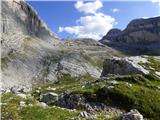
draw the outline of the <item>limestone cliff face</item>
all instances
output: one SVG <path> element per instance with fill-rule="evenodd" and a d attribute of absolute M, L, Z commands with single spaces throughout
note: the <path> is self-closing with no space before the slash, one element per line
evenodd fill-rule
<path fill-rule="evenodd" d="M 154 17 L 156 18 L 142 19 L 137 19 L 130 22 L 125 30 L 122 31 L 115 29 L 110 30 L 107 34 L 107 35 L 102 38 L 102 41 L 107 39 L 110 40 L 114 41 L 115 42 L 132 43 L 143 43 L 141 44 L 155 42 L 160 42 L 160 17 Z"/>
<path fill-rule="evenodd" d="M 17 34 L 18 35 L 20 34 L 34 36 L 49 42 L 54 45 L 55 44 L 57 43 L 58 37 L 52 32 L 51 32 L 45 24 L 39 17 L 34 9 L 28 4 L 22 0 L 8 0 L 6 1 L 2 1 L 2 33 L 6 34 L 10 36 Z"/>
<path fill-rule="evenodd" d="M 103 40 L 100 40 L 101 43 L 110 45 L 113 47 L 119 48 L 122 49 L 127 49 L 131 48 L 133 50 L 138 49 L 140 53 L 140 54 L 144 54 L 147 52 L 153 51 L 153 54 L 159 55 L 160 53 L 160 17 L 153 17 L 155 18 L 141 19 L 136 19 L 130 22 L 126 28 L 122 31 L 121 31 L 117 29 L 112 29 L 107 33 L 108 34 L 101 39 Z"/>
<path fill-rule="evenodd" d="M 60 41 L 55 34 L 50 31 L 45 24 L 38 16 L 35 10 L 29 5 L 24 1 L 20 0 L 4 0 L 6 1 L 1 1 L 2 10 L 1 12 L 2 16 L 1 23 L 2 28 L 1 51 L 1 57 L 2 79 L 2 87 L 5 88 L 10 88 L 14 86 L 31 86 L 32 83 L 36 83 L 36 81 L 40 81 L 43 80 L 44 82 L 45 73 L 47 72 L 50 61 L 45 60 L 56 54 L 56 50 Z M 56 78 L 52 78 L 51 81 L 56 81 Z"/>

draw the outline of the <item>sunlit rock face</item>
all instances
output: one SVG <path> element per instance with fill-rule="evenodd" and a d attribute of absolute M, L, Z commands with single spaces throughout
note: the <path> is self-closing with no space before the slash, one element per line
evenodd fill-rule
<path fill-rule="evenodd" d="M 141 19 L 136 19 L 131 21 L 123 31 L 116 29 L 111 29 L 100 41 L 101 43 L 109 45 L 125 51 L 128 49 L 128 51 L 130 50 L 135 52 L 139 52 L 139 54 L 151 54 L 159 55 L 160 53 L 160 17 L 153 17 L 155 18 Z"/>
<path fill-rule="evenodd" d="M 102 42 L 104 40 L 110 40 L 116 42 L 133 43 L 144 43 L 142 44 L 146 43 L 155 42 L 160 42 L 160 17 L 154 17 L 156 18 L 140 19 L 136 19 L 130 22 L 125 30 L 122 31 L 118 29 L 111 29 L 107 34 L 107 35 L 102 38 Z"/>
<path fill-rule="evenodd" d="M 55 41 L 56 43 L 58 38 L 57 38 L 56 34 L 55 34 L 49 30 L 45 23 L 43 22 L 37 14 L 35 10 L 28 4 L 25 1 L 21 0 L 10 0 L 6 1 L 2 1 L 2 32 L 11 36 L 11 35 L 20 34 L 30 35 L 35 36 L 42 39 L 47 41 L 51 43 L 51 41 L 53 41 L 52 44 L 55 44 Z"/>
<path fill-rule="evenodd" d="M 14 86 L 29 86 L 33 83 L 39 79 L 40 80 L 44 79 L 43 73 L 48 70 L 47 69 L 46 56 L 51 56 L 49 55 L 54 54 L 56 48 L 60 42 L 60 41 L 56 35 L 49 30 L 45 24 L 39 17 L 34 9 L 28 4 L 24 1 L 20 0 L 5 0 L 7 1 L 2 1 L 1 5 L 2 9 L 1 8 L 2 17 L 1 21 L 2 29 L 1 50 L 1 54 L 2 82 L 2 87 L 6 88 L 10 88 Z M 52 79 L 53 82 L 57 79 Z"/>
<path fill-rule="evenodd" d="M 104 77 L 110 75 L 128 75 L 143 74 L 149 74 L 149 71 L 145 69 L 140 65 L 138 64 L 141 63 L 146 63 L 147 61 L 147 59 L 139 56 L 135 56 L 137 57 L 130 57 L 120 58 L 114 57 L 116 58 L 106 59 L 106 61 L 104 63 L 103 70 L 101 76 L 102 77 Z"/>

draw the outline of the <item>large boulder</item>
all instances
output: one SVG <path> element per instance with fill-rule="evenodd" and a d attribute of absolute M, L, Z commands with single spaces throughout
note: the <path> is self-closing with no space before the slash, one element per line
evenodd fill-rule
<path fill-rule="evenodd" d="M 101 75 L 102 77 L 110 75 L 124 75 L 139 74 L 149 74 L 149 71 L 145 69 L 140 65 L 139 64 L 140 62 L 144 62 L 144 63 L 148 61 L 144 58 L 140 57 L 136 56 L 138 57 L 131 57 L 119 58 L 115 57 L 110 59 L 106 59 L 106 61 L 104 63 L 103 70 Z"/>

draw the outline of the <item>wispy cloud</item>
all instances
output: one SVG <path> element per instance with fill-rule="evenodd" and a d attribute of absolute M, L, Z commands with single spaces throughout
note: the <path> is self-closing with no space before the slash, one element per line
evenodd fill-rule
<path fill-rule="evenodd" d="M 151 0 L 152 2 L 153 3 L 158 4 L 159 8 L 160 6 L 160 0 Z"/>
<path fill-rule="evenodd" d="M 84 38 L 93 38 L 99 40 L 103 36 L 112 28 L 115 23 L 116 25 L 115 19 L 112 17 L 103 13 L 97 11 L 103 7 L 103 3 L 100 1 L 98 0 L 94 2 L 89 2 L 85 3 L 82 1 L 77 1 L 75 5 L 74 5 L 76 9 L 80 12 L 82 12 L 86 14 L 86 16 L 81 17 L 77 20 L 75 21 L 76 25 L 74 26 L 59 27 L 59 32 L 66 32 L 70 34 L 76 35 L 77 37 Z"/>
<path fill-rule="evenodd" d="M 119 12 L 121 10 L 117 8 L 113 8 L 113 9 L 110 10 L 115 13 L 115 12 Z"/>
<path fill-rule="evenodd" d="M 98 1 L 85 3 L 82 1 L 77 1 L 77 4 L 76 2 L 75 7 L 78 11 L 86 13 L 94 13 L 99 9 L 102 7 L 103 7 L 103 5 L 101 1 L 97 0 Z"/>

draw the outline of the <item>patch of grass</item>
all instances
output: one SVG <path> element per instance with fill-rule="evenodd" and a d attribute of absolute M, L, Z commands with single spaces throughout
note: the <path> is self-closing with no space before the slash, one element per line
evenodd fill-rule
<path fill-rule="evenodd" d="M 103 113 L 99 113 L 97 119 L 98 120 L 122 120 L 121 115 L 121 114 L 114 112 L 103 112 L 105 113 L 101 112 Z"/>
<path fill-rule="evenodd" d="M 133 109 L 137 109 L 146 117 L 152 120 L 159 120 L 160 116 L 160 91 L 151 89 L 140 85 L 135 84 L 130 88 L 126 86 L 124 84 L 120 84 L 116 86 L 112 89 L 107 89 L 109 88 L 105 87 L 101 89 L 97 90 L 96 94 L 99 101 L 103 102 L 110 105 L 119 106 L 127 110 Z"/>
<path fill-rule="evenodd" d="M 90 65 L 92 65 L 101 69 L 102 69 L 103 65 L 104 58 L 102 58 L 92 57 L 86 54 L 82 54 L 83 58 L 90 63 L 92 64 Z"/>
<path fill-rule="evenodd" d="M 142 75 L 137 75 L 139 74 L 135 75 L 125 75 L 118 77 L 113 78 L 114 80 L 119 81 L 128 82 L 132 83 L 143 84 L 149 82 L 148 79 L 147 79 Z"/>
<path fill-rule="evenodd" d="M 66 110 L 64 110 L 57 108 L 43 108 L 38 106 L 34 106 L 32 107 L 24 107 L 21 111 L 22 120 L 65 120 L 69 119 L 68 120 L 77 116 L 78 116 L 78 113 L 76 112 L 70 112 Z"/>
<path fill-rule="evenodd" d="M 5 120 L 10 120 L 8 119 L 15 120 L 65 120 L 73 118 L 77 118 L 79 113 L 77 112 L 69 112 L 69 111 L 65 109 L 63 110 L 59 108 L 48 107 L 44 108 L 36 105 L 36 101 L 32 98 L 23 99 L 19 97 L 12 93 L 4 93 L 6 94 L 2 94 L 2 110 L 1 112 L 2 118 L 0 119 Z M 34 106 L 23 106 L 25 107 L 19 106 L 19 102 L 21 101 L 25 101 L 27 105 L 28 104 L 30 103 Z"/>
<path fill-rule="evenodd" d="M 77 90 L 82 89 L 82 87 L 85 81 L 86 82 L 93 81 L 96 79 L 92 77 L 88 74 L 82 76 L 76 77 L 72 77 L 68 74 L 63 74 L 57 79 L 61 80 L 58 82 L 45 84 L 44 86 L 44 84 L 35 86 L 33 89 L 32 94 L 36 99 L 39 99 L 39 95 L 42 94 L 49 92 L 52 92 L 60 94 L 65 92 L 66 91 L 73 91 Z M 56 90 L 50 90 L 48 89 L 49 87 L 54 88 L 56 88 Z M 41 93 L 37 93 L 36 90 L 39 90 L 40 92 Z M 37 89 L 40 87 L 42 89 Z"/>
<path fill-rule="evenodd" d="M 153 74 L 155 77 L 155 72 L 158 71 L 160 72 L 160 60 L 153 57 L 149 57 L 148 60 L 148 62 L 144 63 L 138 63 L 146 69 L 150 71 L 150 75 L 151 73 L 153 77 Z"/>

